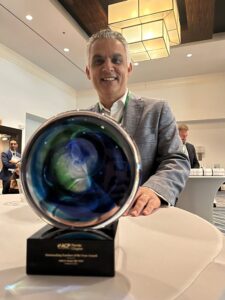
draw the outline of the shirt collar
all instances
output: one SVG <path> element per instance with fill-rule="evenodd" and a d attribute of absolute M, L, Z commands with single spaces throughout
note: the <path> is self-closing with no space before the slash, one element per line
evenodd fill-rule
<path fill-rule="evenodd" d="M 99 106 L 101 112 L 103 110 L 109 113 L 110 115 L 110 112 L 113 112 L 118 110 L 118 106 L 119 108 L 122 103 L 124 108 L 128 92 L 128 89 L 126 89 L 126 91 L 124 95 L 120 98 L 114 102 L 111 108 L 112 109 L 109 109 L 105 108 L 103 104 L 99 101 Z"/>

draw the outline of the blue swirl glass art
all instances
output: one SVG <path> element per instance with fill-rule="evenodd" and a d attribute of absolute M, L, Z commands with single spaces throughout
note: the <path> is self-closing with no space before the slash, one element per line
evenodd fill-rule
<path fill-rule="evenodd" d="M 139 184 L 140 163 L 137 149 L 128 135 L 121 127 L 110 118 L 91 112 L 74 111 L 62 114 L 47 121 L 33 136 L 29 142 L 23 154 L 22 160 L 21 177 L 24 192 L 29 202 L 39 215 L 49 223 L 60 228 L 68 227 L 73 228 L 87 227 L 100 228 L 117 219 L 128 207 L 132 202 Z"/>

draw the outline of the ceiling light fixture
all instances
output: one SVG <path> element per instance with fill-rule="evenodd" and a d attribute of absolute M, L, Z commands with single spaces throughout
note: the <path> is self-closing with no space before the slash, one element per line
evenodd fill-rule
<path fill-rule="evenodd" d="M 34 18 L 30 15 L 27 15 L 26 18 L 26 19 L 30 21 Z"/>
<path fill-rule="evenodd" d="M 170 46 L 177 45 L 181 43 L 179 15 L 176 0 L 127 0 L 119 3 L 112 4 L 108 6 L 108 25 L 113 30 L 121 32 L 126 39 L 128 43 L 132 61 L 134 62 L 166 57 L 170 55 Z"/>
<path fill-rule="evenodd" d="M 192 53 L 189 53 L 186 55 L 188 58 L 192 57 Z"/>
<path fill-rule="evenodd" d="M 64 48 L 64 52 L 69 52 L 70 51 L 69 48 Z"/>

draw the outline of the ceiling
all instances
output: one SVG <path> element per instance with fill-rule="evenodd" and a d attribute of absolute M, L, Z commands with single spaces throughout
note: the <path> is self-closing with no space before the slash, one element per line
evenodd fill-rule
<path fill-rule="evenodd" d="M 225 10 L 225 0 L 177 0 L 177 3 L 180 17 L 182 44 L 201 40 L 212 39 L 213 33 L 224 32 L 225 30 L 225 20 L 224 16 Z M 97 31 L 107 27 L 108 13 L 108 5 L 119 2 L 123 2 L 126 0 L 91 0 L 93 1 L 85 0 L 58 0 L 68 12 L 78 23 L 85 32 L 90 36 Z M 217 18 L 213 18 L 215 14 Z"/>
<path fill-rule="evenodd" d="M 107 27 L 107 4 L 119 1 L 117 0 L 28 0 L 0 0 L 0 42 L 18 53 L 75 89 L 80 90 L 91 88 L 91 84 L 87 79 L 85 74 L 86 56 L 86 45 L 89 35 L 99 29 Z M 178 0 L 182 33 L 182 44 L 171 48 L 171 55 L 167 58 L 142 62 L 136 67 L 130 80 L 131 83 L 159 80 L 208 73 L 225 72 L 225 0 Z M 33 20 L 29 21 L 24 17 L 28 14 L 33 15 Z M 190 59 L 185 56 L 189 53 L 194 54 Z M 71 50 L 67 53 L 63 51 L 65 47 Z"/>

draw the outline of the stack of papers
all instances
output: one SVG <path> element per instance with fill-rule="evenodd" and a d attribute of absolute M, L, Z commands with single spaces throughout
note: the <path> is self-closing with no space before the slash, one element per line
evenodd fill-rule
<path fill-rule="evenodd" d="M 223 168 L 192 168 L 190 172 L 190 176 L 225 176 L 225 169 Z"/>

